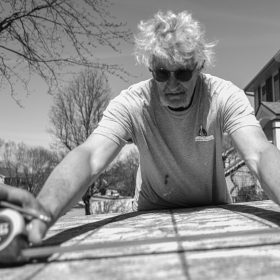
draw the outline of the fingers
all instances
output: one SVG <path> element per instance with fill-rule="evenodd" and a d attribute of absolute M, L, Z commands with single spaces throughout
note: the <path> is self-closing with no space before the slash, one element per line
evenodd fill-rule
<path fill-rule="evenodd" d="M 48 229 L 48 225 L 45 223 L 37 219 L 33 219 L 28 225 L 27 228 L 28 238 L 30 243 L 39 245 L 38 244 L 42 243 L 42 241 Z"/>
<path fill-rule="evenodd" d="M 2 184 L 0 184 L 0 200 L 9 202 L 20 206 L 29 211 L 29 213 L 40 214 L 46 216 L 50 216 L 50 215 L 33 195 L 27 191 L 14 187 Z M 35 218 L 26 225 L 27 233 L 29 241 L 34 244 L 40 244 L 46 233 L 46 232 L 51 225 L 51 223 L 47 223 Z"/>
<path fill-rule="evenodd" d="M 11 186 L 3 184 L 0 184 L 0 200 L 8 201 L 17 205 L 22 206 L 25 204 L 27 205 L 31 203 L 33 199 L 35 199 L 32 194 L 22 189 L 21 189 Z"/>
<path fill-rule="evenodd" d="M 28 238 L 31 243 L 34 244 L 40 244 L 42 241 L 46 233 L 49 228 L 53 223 L 53 221 L 50 214 L 48 214 L 40 205 L 40 212 L 37 213 L 39 213 L 50 218 L 50 222 L 49 220 L 48 222 L 38 218 L 36 218 L 30 221 L 27 227 Z"/>
<path fill-rule="evenodd" d="M 0 200 L 5 200 L 6 202 L 9 194 L 8 189 L 10 187 L 4 184 L 0 183 Z"/>

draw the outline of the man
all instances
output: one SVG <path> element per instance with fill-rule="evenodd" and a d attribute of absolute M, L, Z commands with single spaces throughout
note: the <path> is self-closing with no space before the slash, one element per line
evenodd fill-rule
<path fill-rule="evenodd" d="M 136 193 L 133 206 L 135 210 L 143 210 L 211 205 L 231 202 L 225 181 L 222 157 L 222 140 L 224 132 L 229 134 L 236 148 L 250 169 L 254 173 L 269 196 L 276 202 L 280 203 L 280 152 L 268 142 L 243 91 L 228 81 L 203 73 L 204 68 L 211 64 L 214 44 L 206 43 L 203 32 L 198 24 L 187 11 L 176 14 L 170 11 L 166 13 L 159 12 L 151 19 L 139 24 L 140 32 L 136 38 L 136 56 L 139 62 L 144 63 L 151 72 L 153 78 L 131 86 L 110 102 L 98 127 L 84 143 L 69 153 L 48 178 L 36 201 L 31 203 L 33 208 L 52 217 L 52 223 L 48 224 L 36 219 L 29 225 L 29 240 L 34 243 L 40 242 L 46 231 L 57 219 L 77 202 L 89 186 L 115 157 L 130 138 L 137 145 L 140 156 L 140 167 L 137 178 Z"/>

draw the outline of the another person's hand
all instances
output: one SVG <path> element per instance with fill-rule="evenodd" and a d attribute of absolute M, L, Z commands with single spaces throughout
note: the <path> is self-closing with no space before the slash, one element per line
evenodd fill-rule
<path fill-rule="evenodd" d="M 14 187 L 0 183 L 0 201 L 6 201 L 19 206 L 27 210 L 37 214 L 41 214 L 46 216 L 50 216 L 49 214 L 32 194 L 25 190 Z M 31 244 L 37 244 L 41 243 L 44 236 L 46 232 L 51 225 L 51 223 L 47 223 L 35 218 L 28 223 L 26 228 L 27 228 L 28 239 Z"/>

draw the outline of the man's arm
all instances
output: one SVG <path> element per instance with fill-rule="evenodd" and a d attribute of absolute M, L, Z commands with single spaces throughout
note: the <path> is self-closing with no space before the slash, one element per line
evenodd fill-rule
<path fill-rule="evenodd" d="M 280 151 L 273 145 L 269 143 L 262 129 L 256 126 L 246 126 L 239 129 L 232 133 L 231 137 L 233 141 L 234 145 L 249 168 L 258 179 L 262 187 L 268 196 L 276 203 L 280 204 Z"/>
<path fill-rule="evenodd" d="M 83 144 L 71 151 L 53 171 L 45 183 L 37 198 L 41 205 L 52 218 L 54 223 L 57 219 L 74 205 L 78 201 L 89 186 L 92 183 L 96 180 L 98 176 L 114 158 L 120 151 L 120 146 L 113 141 L 101 135 L 93 134 Z M 30 240 L 35 243 L 39 243 L 47 230 L 50 226 L 38 220 L 34 220 L 30 226 L 29 235 Z"/>

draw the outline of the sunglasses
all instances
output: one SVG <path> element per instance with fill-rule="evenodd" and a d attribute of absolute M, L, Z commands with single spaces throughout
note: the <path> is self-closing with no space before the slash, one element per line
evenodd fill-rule
<path fill-rule="evenodd" d="M 178 69 L 174 71 L 170 71 L 163 68 L 158 68 L 154 70 L 150 69 L 149 69 L 152 73 L 155 80 L 159 82 L 165 82 L 169 79 L 172 72 L 173 72 L 175 77 L 178 81 L 185 82 L 186 82 L 192 79 L 193 73 L 196 69 L 196 64 L 194 68 L 195 69 L 188 69 L 186 68 Z"/>

